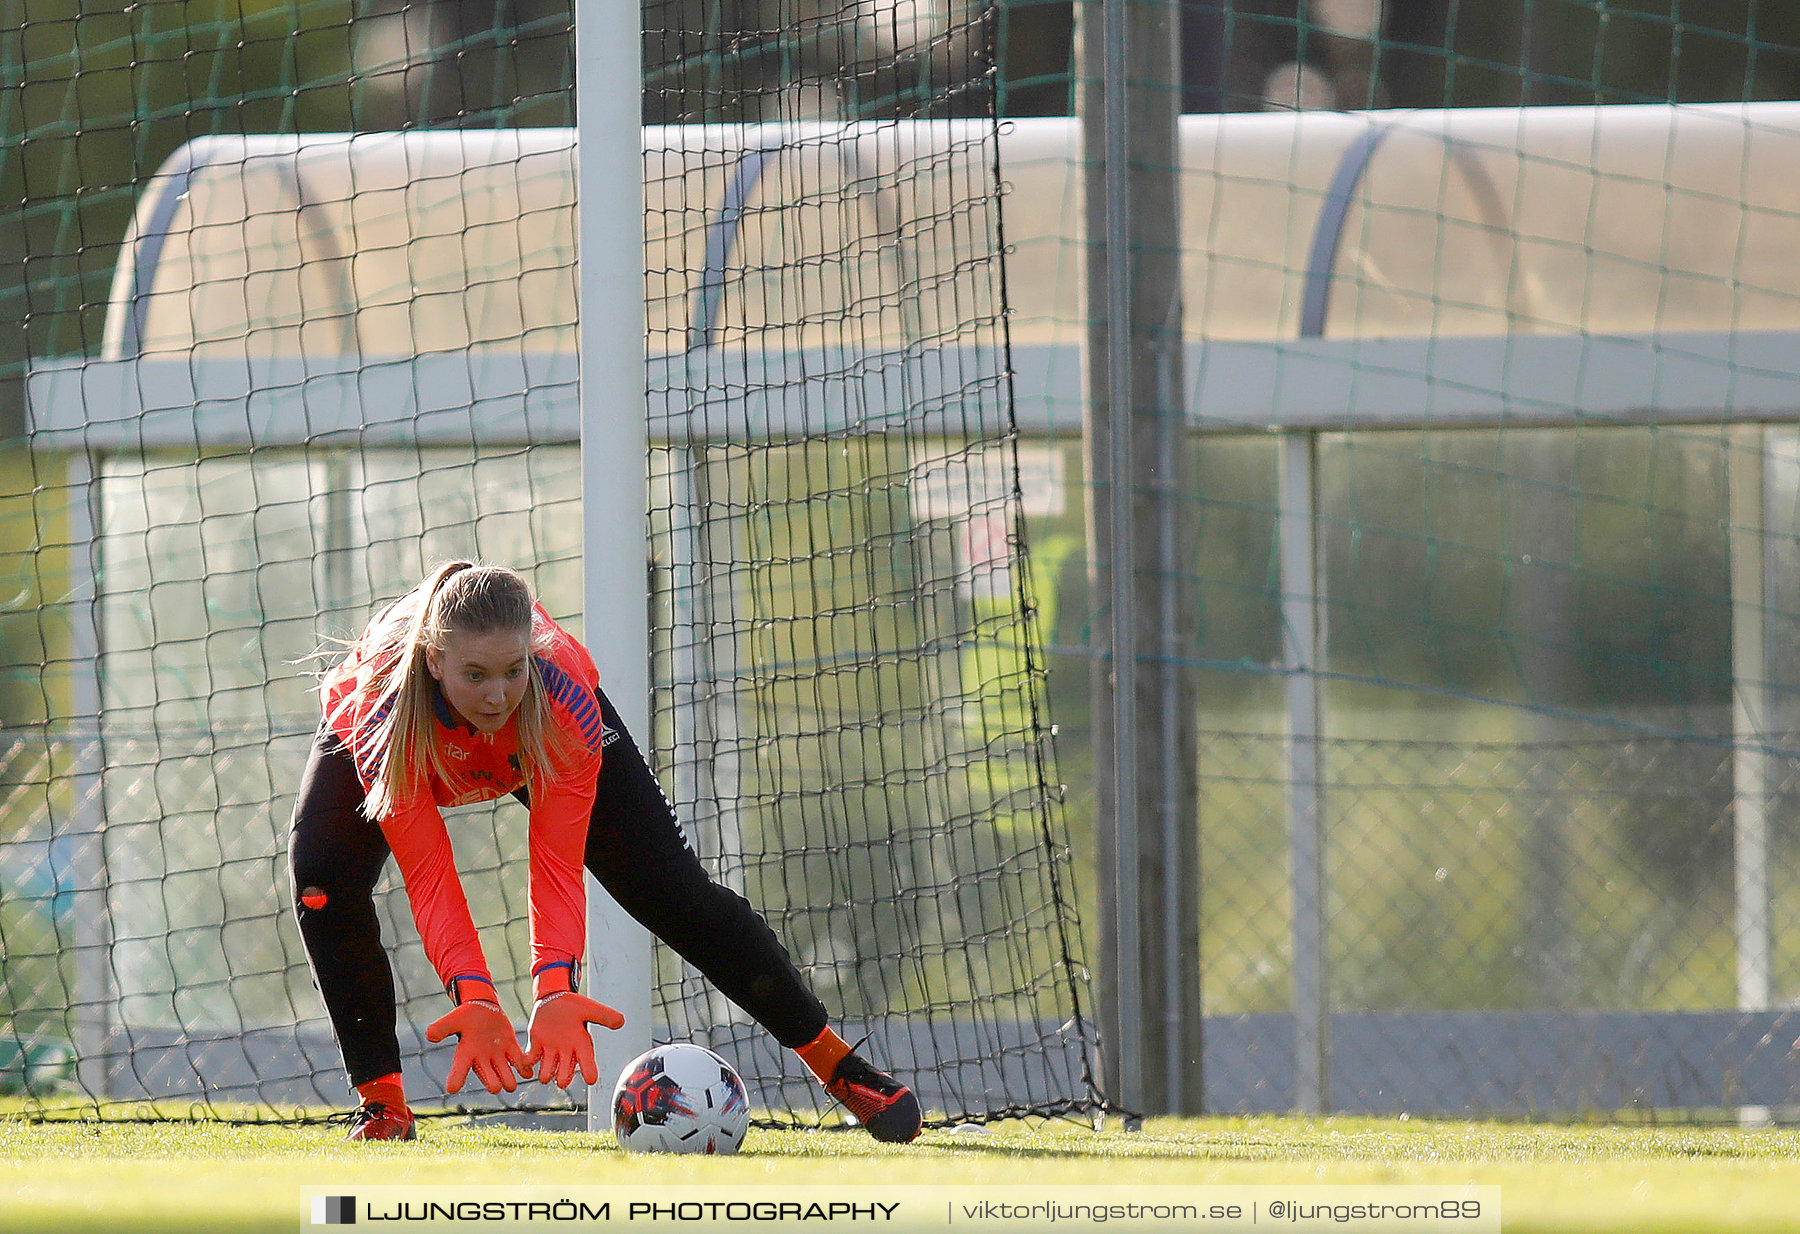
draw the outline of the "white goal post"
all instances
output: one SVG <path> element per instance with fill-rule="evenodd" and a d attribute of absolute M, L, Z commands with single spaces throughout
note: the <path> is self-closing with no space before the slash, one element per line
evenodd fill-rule
<path fill-rule="evenodd" d="M 582 492 L 584 630 L 609 696 L 640 743 L 651 740 L 649 600 L 644 587 L 649 565 L 643 244 L 643 154 L 641 104 L 641 19 L 639 5 L 580 0 L 576 6 L 576 59 L 579 386 Z M 649 934 L 627 915 L 588 874 L 588 977 L 589 992 L 625 1014 L 624 1029 L 596 1035 L 600 1081 L 588 1102 L 588 1127 L 597 1131 L 609 1126 L 611 1088 L 627 1063 L 651 1044 L 652 948 Z"/>

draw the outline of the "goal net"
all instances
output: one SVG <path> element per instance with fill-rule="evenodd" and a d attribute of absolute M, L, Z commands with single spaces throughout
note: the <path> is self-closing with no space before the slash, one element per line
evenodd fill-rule
<path fill-rule="evenodd" d="M 343 1103 L 344 1077 L 292 920 L 285 831 L 317 711 L 306 659 L 451 555 L 521 567 L 553 614 L 580 630 L 581 568 L 571 16 L 558 4 L 349 6 L 305 1 L 277 8 L 140 6 L 53 16 L 21 34 L 23 82 L 6 96 L 0 180 L 22 223 L 0 239 L 23 277 L 0 290 L 25 347 L 0 356 L 0 410 L 25 447 L 0 455 L 0 564 L 0 1084 L 34 1111 L 265 1116 Z M 1081 945 L 1044 716 L 1011 403 L 990 5 L 921 9 L 910 26 L 837 13 L 723 35 L 717 4 L 647 4 L 644 150 L 651 530 L 646 577 L 653 615 L 654 725 L 639 736 L 708 868 L 764 911 L 849 1037 L 915 1085 L 933 1120 L 1099 1110 Z M 657 954 L 653 1036 L 706 1043 L 731 1058 L 778 1122 L 833 1118 L 797 1063 L 672 955 Z M 506 1002 L 525 996 L 525 812 L 511 803 L 451 812 L 459 870 Z M 378 897 L 413 1090 L 428 1094 L 449 1060 L 421 1034 L 445 1007 L 392 869 Z"/>

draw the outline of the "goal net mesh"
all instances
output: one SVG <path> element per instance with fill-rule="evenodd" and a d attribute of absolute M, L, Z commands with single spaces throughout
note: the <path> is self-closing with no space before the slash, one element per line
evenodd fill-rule
<path fill-rule="evenodd" d="M 347 636 L 436 562 L 462 555 L 519 566 L 555 616 L 581 631 L 581 484 L 577 377 L 572 14 L 567 4 L 300 3 L 275 6 L 42 6 L 45 16 L 5 35 L 22 75 L 0 98 L 0 186 L 20 213 L 0 242 L 24 277 L 0 290 L 21 341 L 0 357 L 1 408 L 25 447 L 0 454 L 0 1085 L 36 1112 L 266 1117 L 343 1104 L 346 1082 L 295 928 L 286 859 L 288 815 L 317 715 L 308 655 Z M 769 12 L 760 30 L 716 2 L 644 5 L 649 571 L 615 585 L 647 588 L 653 615 L 653 730 L 637 734 L 708 869 L 764 911 L 847 1035 L 915 1086 L 934 1121 L 1097 1110 L 1085 977 L 1045 718 L 1011 405 L 991 5 Z M 799 1064 L 671 953 L 656 954 L 653 1037 L 700 1041 L 732 1059 L 776 1122 L 836 1119 Z M 510 802 L 448 813 L 460 874 L 505 1002 L 526 1002 L 525 811 Z M 449 1059 L 422 1031 L 447 1008 L 392 867 L 377 898 L 395 970 L 410 1092 L 431 1106 Z"/>

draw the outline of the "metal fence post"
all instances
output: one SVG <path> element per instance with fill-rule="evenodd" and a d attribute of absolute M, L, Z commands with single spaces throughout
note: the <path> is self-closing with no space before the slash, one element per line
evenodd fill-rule
<path fill-rule="evenodd" d="M 1283 433 L 1280 440 L 1279 532 L 1286 718 L 1286 804 L 1291 856 L 1295 1110 L 1304 1113 L 1324 1113 L 1329 1107 L 1329 1018 L 1324 851 L 1320 801 L 1320 697 L 1317 670 L 1321 662 L 1320 584 L 1316 538 L 1317 486 L 1317 434 L 1304 431 Z"/>
<path fill-rule="evenodd" d="M 67 878 L 73 898 L 73 969 L 69 999 L 69 1023 L 83 1092 L 101 1100 L 112 1093 L 111 1035 L 116 1022 L 111 977 L 110 900 L 105 849 L 106 809 L 104 782 L 101 594 L 98 555 L 101 551 L 99 496 L 93 459 L 86 450 L 69 455 L 68 472 L 71 593 L 71 735 L 73 739 L 68 865 L 58 878 Z"/>
<path fill-rule="evenodd" d="M 1727 453 L 1732 655 L 1733 800 L 1736 975 L 1738 1006 L 1746 1011 L 1769 1008 L 1771 992 L 1771 950 L 1767 804 L 1770 779 L 1768 743 L 1768 672 L 1765 621 L 1765 469 L 1764 428 L 1758 425 L 1731 429 Z"/>
<path fill-rule="evenodd" d="M 1133 1113 L 1196 1113 L 1204 1104 L 1199 945 L 1199 845 L 1195 670 L 1188 656 L 1195 630 L 1189 440 L 1183 360 L 1179 169 L 1179 7 L 1170 0 L 1090 0 L 1083 12 L 1084 87 L 1079 97 L 1086 154 L 1088 330 L 1086 448 L 1094 504 L 1090 521 L 1092 578 L 1103 619 L 1096 623 L 1096 669 L 1092 692 L 1102 931 L 1098 983 L 1103 1065 L 1112 1097 Z"/>

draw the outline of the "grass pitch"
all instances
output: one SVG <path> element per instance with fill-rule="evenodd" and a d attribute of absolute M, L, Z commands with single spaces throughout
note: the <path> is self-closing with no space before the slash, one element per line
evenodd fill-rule
<path fill-rule="evenodd" d="M 911 1147 L 882 1146 L 857 1133 L 754 1131 L 735 1157 L 626 1157 L 607 1135 L 514 1130 L 457 1120 L 431 1121 L 414 1144 L 347 1145 L 340 1127 L 237 1126 L 220 1124 L 34 1123 L 0 1115 L 0 1232 L 81 1231 L 132 1234 L 154 1231 L 292 1231 L 302 1189 L 404 1184 L 469 1185 L 787 1184 L 792 1185 L 1096 1184 L 1121 1182 L 1231 1185 L 1476 1184 L 1500 1186 L 1505 1231 L 1795 1231 L 1800 1234 L 1800 1130 L 1722 1127 L 1569 1126 L 1297 1117 L 1149 1121 L 1142 1132 L 1094 1131 L 1067 1123 L 1001 1124 L 982 1134 L 929 1131 Z"/>

